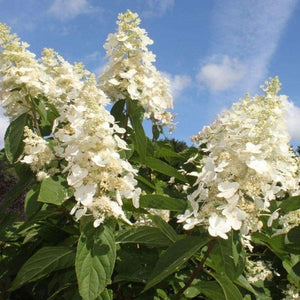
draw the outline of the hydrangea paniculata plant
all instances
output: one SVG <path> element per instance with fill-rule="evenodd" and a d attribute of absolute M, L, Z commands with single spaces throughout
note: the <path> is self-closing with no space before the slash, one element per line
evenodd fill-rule
<path fill-rule="evenodd" d="M 0 98 L 6 114 L 13 120 L 25 112 L 32 116 L 33 128 L 25 127 L 24 152 L 19 159 L 23 163 L 27 163 L 36 174 L 39 181 L 56 173 L 66 173 L 69 186 L 73 188 L 76 204 L 71 212 L 77 219 L 91 212 L 95 218 L 94 226 L 99 226 L 107 216 L 119 217 L 129 223 L 122 209 L 122 198 L 132 199 L 134 207 L 138 207 L 141 190 L 136 187 L 137 182 L 134 178 L 137 172 L 127 160 L 120 153 L 128 148 L 126 142 L 119 136 L 126 131 L 116 124 L 114 118 L 105 107 L 109 100 L 102 90 L 98 88 L 94 75 L 84 69 L 81 63 L 73 65 L 66 61 L 52 49 L 44 49 L 41 59 L 36 59 L 34 54 L 27 50 L 29 45 L 20 41 L 18 37 L 10 34 L 10 28 L 0 23 L 0 74 L 2 78 L 0 85 Z M 36 106 L 38 102 L 33 101 L 39 97 L 39 101 L 47 101 L 57 109 L 59 117 L 55 119 L 52 134 L 45 139 L 39 129 L 39 120 L 40 116 Z M 60 161 L 61 170 L 57 170 L 50 167 L 52 160 Z M 48 140 L 52 140 L 54 147 L 50 147 Z"/>

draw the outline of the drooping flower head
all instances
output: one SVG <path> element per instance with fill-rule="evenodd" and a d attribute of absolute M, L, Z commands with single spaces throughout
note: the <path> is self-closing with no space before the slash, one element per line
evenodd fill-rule
<path fill-rule="evenodd" d="M 240 102 L 234 104 L 231 109 L 222 113 L 209 127 L 205 127 L 198 135 L 194 137 L 194 141 L 202 145 L 204 153 L 199 166 L 200 171 L 193 174 L 197 177 L 193 193 L 189 195 L 188 199 L 191 208 L 186 211 L 184 215 L 179 216 L 179 222 L 185 222 L 184 228 L 189 229 L 199 224 L 206 224 L 211 235 L 227 238 L 227 234 L 231 229 L 240 230 L 245 235 L 261 228 L 262 223 L 259 219 L 260 214 L 269 213 L 270 201 L 283 197 L 288 194 L 295 194 L 299 187 L 299 179 L 297 161 L 289 145 L 289 137 L 286 129 L 285 118 L 285 108 L 286 96 L 277 96 L 281 86 L 277 77 L 267 83 L 264 88 L 265 96 L 255 96 L 252 100 L 248 95 Z"/>
<path fill-rule="evenodd" d="M 147 36 L 146 31 L 139 27 L 140 21 L 137 14 L 128 10 L 123 14 L 119 14 L 117 23 L 118 25 L 118 32 L 108 36 L 107 41 L 104 47 L 107 51 L 108 65 L 99 79 L 100 86 L 113 102 L 130 97 L 133 100 L 138 100 L 145 110 L 145 118 L 150 119 L 156 123 L 167 125 L 171 124 L 174 116 L 166 110 L 173 108 L 173 99 L 168 88 L 168 80 L 162 76 L 152 63 L 155 62 L 155 55 L 146 48 L 154 42 Z"/>

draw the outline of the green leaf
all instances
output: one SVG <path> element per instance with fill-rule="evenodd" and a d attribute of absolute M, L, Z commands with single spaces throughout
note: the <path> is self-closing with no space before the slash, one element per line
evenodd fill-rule
<path fill-rule="evenodd" d="M 157 124 L 155 124 L 152 126 L 152 130 L 153 140 L 158 140 L 160 134 L 162 130 L 161 129 Z"/>
<path fill-rule="evenodd" d="M 160 146 L 155 152 L 155 157 L 159 158 L 162 157 L 168 160 L 170 159 L 168 158 L 174 158 L 184 160 L 184 157 L 173 150 L 171 148 L 167 147 Z"/>
<path fill-rule="evenodd" d="M 248 281 L 243 275 L 240 275 L 234 282 L 240 286 L 254 294 L 256 297 L 257 293 L 252 286 Z"/>
<path fill-rule="evenodd" d="M 187 182 L 187 179 L 176 169 L 159 159 L 151 157 L 146 157 L 145 160 L 145 164 L 150 168 L 170 177 L 174 177 L 179 180 L 185 183 Z"/>
<path fill-rule="evenodd" d="M 24 140 L 23 132 L 24 134 L 24 129 L 25 125 L 27 125 L 29 119 L 29 115 L 25 113 L 21 115 L 18 118 L 11 122 L 9 126 L 6 131 L 4 140 L 5 142 L 5 152 L 8 159 L 11 163 L 15 162 L 19 158 L 23 151 L 24 145 L 23 138 Z"/>
<path fill-rule="evenodd" d="M 38 113 L 40 118 L 39 119 L 39 125 L 41 133 L 44 136 L 49 136 L 51 133 L 53 125 L 54 120 L 59 116 L 59 114 L 57 110 L 53 104 L 49 103 L 47 98 L 43 96 L 39 95 L 38 97 L 34 98 L 33 99 L 34 107 L 35 109 Z"/>
<path fill-rule="evenodd" d="M 141 195 L 140 198 L 140 206 L 144 208 L 167 209 L 166 210 L 182 212 L 186 209 L 186 201 L 182 200 L 183 199 L 174 198 L 167 196 L 155 194 L 151 195 Z"/>
<path fill-rule="evenodd" d="M 14 185 L 12 189 L 7 192 L 2 199 L 1 203 L 0 204 L 0 212 L 1 214 L 5 214 L 6 209 L 10 206 L 10 204 L 14 201 L 25 192 L 23 191 L 25 190 L 34 182 L 34 178 L 32 176 L 28 176 L 28 177 L 21 180 L 16 184 Z"/>
<path fill-rule="evenodd" d="M 215 278 L 218 283 L 219 283 L 223 290 L 225 297 L 226 300 L 243 300 L 243 297 L 241 293 L 235 284 L 225 275 L 214 273 L 211 272 L 210 275 Z"/>
<path fill-rule="evenodd" d="M 125 128 L 127 124 L 125 124 L 126 120 L 126 117 L 124 113 L 125 101 L 124 99 L 123 99 L 116 102 L 111 109 L 110 113 L 114 116 L 115 120 L 118 124 L 120 126 L 124 128 Z"/>
<path fill-rule="evenodd" d="M 24 222 L 19 228 L 19 233 L 21 234 L 27 231 L 28 227 L 29 228 L 36 223 L 52 218 L 60 218 L 58 217 L 64 214 L 64 212 L 62 211 L 57 209 L 57 207 L 53 206 L 47 206 L 45 203 L 40 210 L 33 216 Z"/>
<path fill-rule="evenodd" d="M 271 238 L 261 233 L 257 232 L 256 232 L 254 233 L 253 233 L 251 238 L 255 244 L 256 243 L 266 245 L 267 247 L 275 253 L 281 258 L 289 253 L 285 243 L 286 238 L 286 234 L 282 234 L 276 235 L 272 237 Z"/>
<path fill-rule="evenodd" d="M 292 268 L 294 273 L 298 276 L 299 279 L 300 279 L 300 261 L 298 261 Z M 299 282 L 300 280 L 298 280 Z"/>
<path fill-rule="evenodd" d="M 147 247 L 143 245 L 138 246 L 134 244 L 122 244 L 117 252 L 118 256 L 115 269 L 117 275 L 114 278 L 114 282 L 121 282 L 121 281 L 145 283 L 149 277 L 158 259 L 159 250 L 155 248 L 151 247 Z"/>
<path fill-rule="evenodd" d="M 46 299 L 49 300 L 57 299 L 57 296 L 63 291 L 70 288 L 70 286 L 71 288 L 73 284 L 71 283 L 66 284 L 62 285 L 60 284 L 58 289 L 49 297 Z"/>
<path fill-rule="evenodd" d="M 175 242 L 180 239 L 173 227 L 166 222 L 160 217 L 156 215 L 150 215 L 149 218 L 151 218 L 154 223 L 161 231 L 167 238 L 173 242 Z"/>
<path fill-rule="evenodd" d="M 300 242 L 300 226 L 299 226 L 292 228 L 287 234 L 287 238 L 290 243 L 295 243 L 295 244 Z M 300 248 L 300 245 L 299 246 Z"/>
<path fill-rule="evenodd" d="M 191 236 L 176 242 L 163 253 L 160 257 L 146 285 L 144 291 L 149 289 L 160 282 L 168 276 L 173 273 L 177 270 L 185 263 L 201 248 L 209 241 L 210 237 L 202 235 L 204 236 Z"/>
<path fill-rule="evenodd" d="M 295 227 L 290 230 L 289 231 L 286 236 L 285 243 L 285 248 L 288 252 L 300 255 L 300 226 L 296 226 L 298 227 Z"/>
<path fill-rule="evenodd" d="M 134 140 L 135 149 L 138 153 L 142 161 L 146 157 L 147 143 L 147 138 L 142 124 L 143 120 L 143 115 L 144 111 L 142 107 L 139 105 L 138 101 L 133 101 L 129 99 L 127 102 L 127 108 L 129 116 L 134 132 L 133 134 Z"/>
<path fill-rule="evenodd" d="M 239 234 L 233 230 L 229 235 L 228 240 L 218 238 L 214 247 L 210 253 L 209 257 L 205 263 L 212 268 L 218 273 L 225 273 L 229 278 L 233 280 L 239 277 L 242 273 L 244 269 L 245 263 L 245 252 L 243 248 L 239 239 Z"/>
<path fill-rule="evenodd" d="M 70 248 L 58 246 L 51 247 L 44 247 L 37 251 L 33 256 L 29 258 L 21 268 L 18 273 L 12 284 L 11 291 L 19 288 L 26 283 L 35 281 L 45 276 L 54 271 L 64 269 L 74 265 L 75 255 L 74 251 Z"/>
<path fill-rule="evenodd" d="M 32 189 L 28 191 L 25 198 L 25 202 L 24 207 L 25 209 L 26 219 L 30 218 L 41 208 L 42 204 L 42 203 L 37 202 L 39 193 L 39 189 L 40 187 L 41 186 L 37 185 L 32 188 Z"/>
<path fill-rule="evenodd" d="M 112 300 L 113 298 L 113 291 L 109 289 L 104 289 L 104 291 L 95 299 L 98 300 Z"/>
<path fill-rule="evenodd" d="M 114 236 L 108 227 L 104 226 L 99 228 L 94 228 L 92 224 L 88 223 L 84 228 L 80 237 L 77 248 L 75 267 L 76 271 L 78 284 L 79 288 L 79 292 L 83 299 L 96 299 L 102 293 L 109 282 L 113 271 L 116 257 L 116 252 Z"/>
<path fill-rule="evenodd" d="M 20 180 L 27 180 L 28 177 L 35 177 L 35 175 L 30 168 L 31 167 L 27 164 L 25 164 L 18 162 L 16 164 L 15 162 L 13 166 L 17 175 Z"/>
<path fill-rule="evenodd" d="M 38 201 L 40 202 L 49 203 L 60 206 L 66 199 L 68 195 L 67 190 L 63 185 L 64 180 L 60 177 L 59 177 L 55 180 L 54 178 L 50 177 L 48 177 L 43 180 L 41 184 L 40 191 L 38 197 Z"/>
<path fill-rule="evenodd" d="M 12 225 L 16 220 L 18 217 L 18 213 L 16 212 L 12 213 L 8 213 L 1 216 L 0 221 L 0 241 L 4 241 L 4 238 L 2 236 L 6 234 L 7 232 L 6 233 L 7 228 L 12 226 Z M 1 279 L 1 275 L 0 277 Z"/>
<path fill-rule="evenodd" d="M 283 266 L 288 273 L 288 279 L 295 282 L 295 283 L 300 284 L 300 256 L 298 255 L 293 255 L 293 254 L 288 257 L 285 258 L 282 263 L 283 265 Z"/>
<path fill-rule="evenodd" d="M 300 209 L 300 196 L 296 196 L 294 197 L 290 197 L 282 201 L 282 202 L 279 206 L 282 212 L 287 213 L 294 210 Z"/>
<path fill-rule="evenodd" d="M 147 244 L 153 246 L 158 246 L 163 247 L 170 246 L 173 242 L 168 239 L 166 239 L 166 237 L 159 229 L 154 227 L 140 226 L 141 227 L 137 227 L 131 228 L 127 230 L 119 232 L 119 233 L 116 238 L 116 242 L 119 243 L 132 243 Z"/>
<path fill-rule="evenodd" d="M 204 294 L 207 298 L 204 299 L 219 300 L 226 300 L 225 296 L 224 295 L 223 290 L 220 286 L 216 281 L 200 281 L 195 284 L 192 284 L 189 288 L 188 287 L 184 293 L 185 296 L 190 299 L 193 299 L 200 294 Z"/>
<path fill-rule="evenodd" d="M 142 183 L 154 190 L 156 189 L 155 185 L 154 185 L 149 181 L 147 179 L 140 175 L 137 175 L 136 178 L 137 179 Z"/>

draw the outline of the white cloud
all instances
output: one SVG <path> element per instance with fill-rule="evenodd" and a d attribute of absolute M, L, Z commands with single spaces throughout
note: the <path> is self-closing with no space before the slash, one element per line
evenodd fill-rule
<path fill-rule="evenodd" d="M 106 65 L 101 63 L 102 64 L 100 64 L 91 71 L 96 75 L 96 77 L 100 76 L 100 75 L 104 70 L 106 67 Z"/>
<path fill-rule="evenodd" d="M 289 101 L 287 103 L 287 112 L 286 116 L 287 122 L 288 131 L 291 137 L 292 141 L 300 143 L 300 107 L 296 106 L 293 102 Z"/>
<path fill-rule="evenodd" d="M 145 2 L 147 6 L 143 13 L 143 16 L 146 17 L 159 17 L 163 16 L 166 12 L 168 10 L 175 5 L 175 0 L 149 0 Z"/>
<path fill-rule="evenodd" d="M 246 74 L 246 65 L 235 58 L 231 59 L 231 58 L 227 56 L 223 56 L 221 59 L 214 56 L 214 57 L 210 58 L 208 63 L 203 66 L 197 76 L 198 81 L 200 85 L 204 85 L 208 88 L 213 92 L 217 92 L 229 89 L 236 85 L 237 82 L 244 78 Z"/>
<path fill-rule="evenodd" d="M 192 82 L 192 80 L 190 76 L 186 75 L 173 75 L 166 72 L 162 72 L 162 75 L 167 78 L 170 82 L 170 87 L 172 94 L 175 99 L 180 97 L 180 96 L 185 89 L 191 86 Z"/>
<path fill-rule="evenodd" d="M 216 1 L 213 13 L 211 39 L 212 43 L 211 47 L 212 51 L 212 55 L 217 55 L 220 57 L 225 57 L 236 58 L 241 65 L 247 66 L 247 75 L 242 79 L 240 74 L 235 75 L 231 72 L 236 70 L 227 65 L 222 64 L 218 68 L 218 64 L 210 66 L 204 70 L 206 73 L 206 79 L 209 87 L 213 86 L 217 90 L 225 89 L 226 85 L 222 88 L 221 80 L 218 71 L 229 71 L 228 88 L 234 87 L 229 82 L 234 82 L 236 77 L 240 80 L 238 88 L 243 92 L 256 92 L 258 86 L 269 76 L 268 71 L 268 67 L 275 52 L 288 21 L 295 9 L 297 1 L 293 0 L 263 0 L 265 1 L 253 0 L 244 1 L 236 0 L 229 0 L 225 1 Z M 219 80 L 219 84 L 212 85 L 211 80 Z"/>
<path fill-rule="evenodd" d="M 9 124 L 8 118 L 7 118 L 3 116 L 3 111 L 1 107 L 0 112 L 0 148 L 1 150 L 4 146 L 4 136 L 7 128 Z"/>
<path fill-rule="evenodd" d="M 63 21 L 67 20 L 72 19 L 81 14 L 85 14 L 94 12 L 92 7 L 88 2 L 87 0 L 55 0 L 48 12 L 52 14 Z"/>
<path fill-rule="evenodd" d="M 85 61 L 89 61 L 88 62 L 92 61 L 99 60 L 100 55 L 99 51 L 95 51 L 89 54 L 85 57 Z"/>

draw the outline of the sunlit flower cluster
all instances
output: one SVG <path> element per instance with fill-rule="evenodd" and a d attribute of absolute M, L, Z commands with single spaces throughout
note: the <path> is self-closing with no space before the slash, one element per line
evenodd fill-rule
<path fill-rule="evenodd" d="M 55 104 L 56 108 L 59 110 L 66 104 L 71 102 L 79 96 L 80 92 L 83 87 L 84 83 L 90 73 L 91 72 L 87 71 L 81 63 L 76 63 L 73 65 L 66 61 L 65 59 L 52 49 L 45 48 L 42 53 L 42 57 L 40 59 L 40 63 L 42 64 L 45 74 L 47 74 L 49 81 L 49 89 L 46 94 L 48 99 L 51 103 Z"/>
<path fill-rule="evenodd" d="M 137 181 L 133 178 L 137 171 L 132 167 L 130 163 L 121 156 L 121 150 L 127 150 L 127 143 L 119 137 L 119 134 L 124 134 L 124 130 L 114 123 L 114 119 L 104 107 L 108 100 L 104 93 L 96 87 L 96 81 L 92 74 L 84 83 L 79 95 L 72 104 L 66 105 L 64 109 L 61 113 L 60 122 L 67 122 L 63 127 L 58 126 L 54 133 L 54 138 L 60 142 L 56 148 L 57 154 L 68 162 L 66 169 L 68 173 L 67 180 L 69 185 L 74 188 L 74 195 L 77 202 L 72 211 L 78 219 L 89 211 L 93 213 L 95 220 L 94 226 L 97 226 L 103 222 L 106 216 L 112 216 L 120 218 L 129 223 L 122 209 L 122 198 L 132 199 L 134 207 L 139 207 L 139 201 L 140 189 L 136 187 Z"/>
<path fill-rule="evenodd" d="M 47 75 L 43 72 L 42 67 L 35 58 L 35 54 L 26 49 L 30 46 L 26 42 L 21 42 L 17 36 L 10 34 L 10 28 L 0 22 L 0 74 L 1 78 L 0 87 L 0 100 L 5 112 L 4 112 L 12 121 L 25 112 L 30 112 L 32 108 L 32 98 L 44 93 L 48 88 L 48 80 Z"/>
<path fill-rule="evenodd" d="M 193 139 L 203 147 L 204 154 L 199 167 L 200 171 L 191 174 L 196 176 L 195 189 L 188 197 L 190 207 L 184 214 L 179 216 L 179 222 L 185 222 L 184 229 L 190 229 L 199 224 L 208 224 L 208 230 L 211 236 L 219 236 L 225 239 L 230 229 L 239 230 L 245 235 L 251 232 L 259 230 L 263 225 L 259 218 L 261 214 L 268 214 L 274 219 L 275 214 L 271 216 L 269 209 L 271 200 L 283 197 L 287 194 L 295 194 L 299 187 L 299 179 L 297 161 L 289 145 L 289 137 L 285 126 L 284 115 L 285 111 L 284 104 L 286 96 L 276 96 L 281 87 L 278 78 L 274 78 L 263 88 L 265 96 L 256 96 L 252 99 L 247 95 L 241 102 L 235 103 L 231 109 L 226 111 L 213 122 L 211 126 L 205 128 Z"/>
<path fill-rule="evenodd" d="M 0 83 L 0 100 L 6 114 L 12 121 L 25 112 L 33 115 L 33 105 L 34 98 L 40 95 L 47 97 L 48 101 L 53 104 L 58 110 L 67 103 L 78 96 L 80 90 L 83 86 L 83 81 L 90 72 L 84 70 L 82 64 L 78 63 L 73 66 L 51 49 L 44 48 L 41 59 L 36 59 L 36 55 L 28 50 L 29 45 L 22 41 L 15 35 L 10 35 L 10 28 L 0 22 L 0 48 L 3 48 L 0 52 L 0 75 L 2 79 Z"/>
<path fill-rule="evenodd" d="M 106 49 L 109 62 L 107 67 L 99 78 L 100 82 L 100 86 L 113 102 L 123 99 L 131 98 L 133 100 L 138 100 L 145 110 L 145 117 L 163 125 L 169 125 L 172 123 L 174 116 L 166 110 L 173 108 L 173 99 L 168 88 L 168 80 L 162 76 L 152 63 L 155 61 L 155 55 L 146 47 L 154 42 L 147 36 L 146 31 L 139 27 L 140 21 L 137 14 L 128 10 L 123 14 L 119 14 L 118 19 L 118 32 L 114 34 L 110 34 L 104 47 Z"/>

